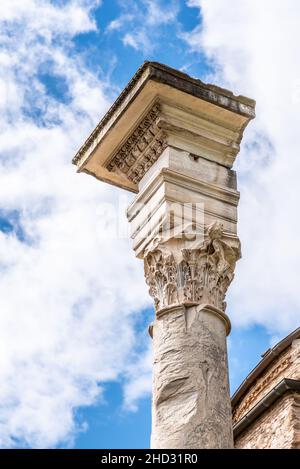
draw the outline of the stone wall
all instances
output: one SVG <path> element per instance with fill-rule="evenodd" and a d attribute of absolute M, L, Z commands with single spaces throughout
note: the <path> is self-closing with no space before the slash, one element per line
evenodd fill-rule
<path fill-rule="evenodd" d="M 292 448 L 295 449 L 300 449 L 300 394 L 296 395 L 294 401 L 292 405 L 292 419 L 294 435 L 293 437 Z"/>
<path fill-rule="evenodd" d="M 266 411 L 235 440 L 235 447 L 238 449 L 292 449 L 290 448 L 300 449 L 300 395 L 295 393 L 290 393 L 279 399 L 271 408 Z"/>
<path fill-rule="evenodd" d="M 233 411 L 233 423 L 236 423 L 248 412 L 270 391 L 284 378 L 296 379 L 300 379 L 300 339 L 294 340 L 291 345 L 271 363 L 269 367 L 255 380 L 241 400 L 235 407 Z"/>

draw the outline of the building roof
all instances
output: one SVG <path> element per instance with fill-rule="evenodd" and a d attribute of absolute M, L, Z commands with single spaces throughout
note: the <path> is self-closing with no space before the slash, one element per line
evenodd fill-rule
<path fill-rule="evenodd" d="M 275 359 L 291 345 L 293 341 L 300 338 L 300 327 L 294 331 L 279 342 L 272 348 L 267 350 L 263 355 L 262 359 L 241 384 L 232 397 L 232 407 L 234 408 L 243 397 L 248 390 L 259 376 L 268 368 Z"/>
<path fill-rule="evenodd" d="M 233 430 L 234 438 L 236 438 L 254 422 L 263 412 L 271 407 L 279 398 L 283 396 L 288 392 L 300 392 L 300 380 L 288 379 L 286 378 L 281 381 L 269 392 L 248 412 L 234 425 Z"/>

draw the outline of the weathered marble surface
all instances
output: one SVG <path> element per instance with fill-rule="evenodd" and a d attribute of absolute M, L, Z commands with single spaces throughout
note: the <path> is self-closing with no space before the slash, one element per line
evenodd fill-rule
<path fill-rule="evenodd" d="M 201 236 L 197 247 L 197 242 L 187 241 L 183 235 L 178 239 L 157 237 L 153 244 L 149 246 L 144 256 L 145 274 L 146 281 L 149 286 L 149 294 L 153 297 L 157 313 L 162 310 L 177 305 L 189 306 L 199 304 L 209 304 L 223 311 L 226 307 L 225 297 L 228 287 L 233 279 L 236 261 L 240 258 L 240 248 L 231 246 L 222 239 L 224 234 L 223 226 L 220 222 L 215 222 L 205 230 L 203 242 Z"/>
<path fill-rule="evenodd" d="M 231 413 L 227 371 L 226 335 L 231 327 L 224 313 L 226 306 L 225 295 L 234 275 L 235 264 L 240 256 L 240 244 L 237 234 L 237 208 L 239 196 L 236 185 L 236 175 L 232 167 L 237 156 L 245 127 L 255 116 L 255 101 L 241 96 L 235 96 L 227 90 L 203 83 L 178 71 L 154 62 L 146 62 L 138 71 L 73 159 L 79 171 L 92 175 L 98 179 L 136 193 L 136 197 L 126 213 L 132 229 L 133 248 L 137 257 L 144 260 L 146 280 L 155 303 L 156 319 L 152 329 L 154 351 L 152 448 L 228 448 L 233 446 Z M 196 234 L 191 236 L 190 227 Z"/>
<path fill-rule="evenodd" d="M 178 307 L 157 318 L 153 326 L 153 349 L 154 353 L 153 386 L 152 435 L 151 448 L 233 448 L 233 443 L 227 367 L 226 334 L 224 321 L 207 308 L 196 307 Z"/>

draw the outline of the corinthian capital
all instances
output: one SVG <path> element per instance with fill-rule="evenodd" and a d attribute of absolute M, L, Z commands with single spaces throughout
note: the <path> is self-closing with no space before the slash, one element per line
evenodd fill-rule
<path fill-rule="evenodd" d="M 182 304 L 189 306 L 194 305 L 209 304 L 223 311 L 226 309 L 225 296 L 228 288 L 234 276 L 235 265 L 240 256 L 240 246 L 230 246 L 224 239 L 223 224 L 216 222 L 207 228 L 204 240 L 199 247 L 186 247 L 189 243 L 185 238 L 177 239 L 171 238 L 158 240 L 153 247 L 145 253 L 144 264 L 146 281 L 149 286 L 149 293 L 153 297 L 157 314 L 167 308 Z"/>

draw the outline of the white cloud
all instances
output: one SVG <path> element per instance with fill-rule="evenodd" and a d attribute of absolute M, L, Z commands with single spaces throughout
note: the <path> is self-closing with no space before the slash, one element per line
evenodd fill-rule
<path fill-rule="evenodd" d="M 152 384 L 152 344 L 148 343 L 148 348 L 140 357 L 135 360 L 134 364 L 130 365 L 127 370 L 127 380 L 124 386 L 124 404 L 125 408 L 134 411 L 138 410 L 138 402 L 141 398 L 149 396 Z"/>
<path fill-rule="evenodd" d="M 115 19 L 110 22 L 106 28 L 106 30 L 107 32 L 116 31 L 122 28 L 126 23 L 127 22 L 133 20 L 134 18 L 132 14 L 122 14 L 122 15 Z"/>
<path fill-rule="evenodd" d="M 72 39 L 76 34 L 97 28 L 90 14 L 97 1 L 72 1 L 56 4 L 47 0 L 1 1 L 0 32 L 0 124 L 2 129 L 0 139 L 0 208 L 8 217 L 13 209 L 18 212 L 25 243 L 14 233 L 0 233 L 0 446 L 53 447 L 59 443 L 71 444 L 78 428 L 74 414 L 76 408 L 96 402 L 101 396 L 101 382 L 118 378 L 132 366 L 136 340 L 134 326 L 136 311 L 149 303 L 140 262 L 135 259 L 128 240 L 100 239 L 99 233 L 106 220 L 100 217 L 102 203 L 115 204 L 119 192 L 84 175 L 78 175 L 71 163 L 72 156 L 109 104 L 105 94 L 106 84 L 87 69 L 80 55 L 72 53 Z M 50 76 L 63 80 L 69 102 L 61 102 L 48 90 L 39 73 L 45 69 Z"/>
<path fill-rule="evenodd" d="M 107 32 L 118 31 L 122 32 L 122 41 L 124 45 L 130 46 L 137 50 L 147 54 L 152 53 L 159 43 L 163 26 L 176 22 L 179 9 L 179 5 L 178 0 L 172 0 L 167 4 L 159 0 L 141 0 L 140 2 L 128 1 L 120 4 L 123 11 L 120 16 L 111 21 L 106 29 Z"/>
<path fill-rule="evenodd" d="M 299 113 L 300 65 L 298 46 L 300 39 L 300 3 L 296 0 L 288 0 L 284 2 L 277 0 L 232 0 L 229 5 L 227 0 L 190 0 L 188 5 L 200 7 L 203 23 L 185 37 L 193 49 L 204 52 L 217 72 L 209 78 L 237 92 L 257 99 L 257 117 L 247 130 L 237 165 L 241 195 L 239 214 L 239 232 L 242 242 L 244 258 L 238 265 L 236 278 L 231 290 L 228 311 L 236 324 L 261 323 L 274 332 L 285 332 L 300 325 L 300 298 L 298 292 L 300 251 L 299 236 L 299 203 L 300 195 L 298 177 L 300 169 L 299 140 L 300 117 Z"/>
<path fill-rule="evenodd" d="M 150 38 L 147 33 L 148 32 L 143 29 L 139 29 L 141 30 L 135 30 L 133 34 L 131 33 L 126 33 L 123 38 L 122 41 L 125 46 L 130 46 L 136 50 L 138 51 L 142 50 L 146 53 L 150 52 L 154 46 L 154 42 L 151 42 Z"/>
<path fill-rule="evenodd" d="M 169 22 L 173 22 L 176 18 L 179 10 L 178 2 L 172 1 L 167 3 L 169 4 L 161 3 L 157 0 L 144 0 L 143 3 L 147 9 L 147 18 L 146 20 L 148 24 L 156 26 L 169 23 Z"/>
<path fill-rule="evenodd" d="M 35 0 L 1 0 L 1 21 L 7 21 L 16 23 L 26 21 L 27 27 L 27 34 L 39 32 L 39 34 L 50 40 L 55 36 L 61 34 L 68 35 L 72 35 L 95 29 L 96 26 L 89 13 L 92 8 L 100 4 L 100 0 L 83 1 L 85 0 L 74 0 L 63 5 L 57 6 L 47 0 L 39 0 L 39 3 Z M 32 13 L 35 9 L 41 15 L 33 15 Z M 48 27 L 55 22 L 56 28 Z"/>

